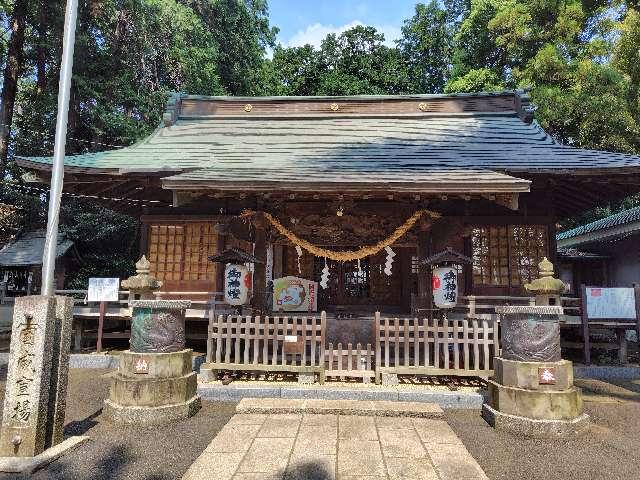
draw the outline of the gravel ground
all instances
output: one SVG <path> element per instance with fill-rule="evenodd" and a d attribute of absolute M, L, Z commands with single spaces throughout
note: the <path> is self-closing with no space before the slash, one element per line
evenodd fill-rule
<path fill-rule="evenodd" d="M 592 416 L 593 424 L 582 436 L 570 439 L 539 440 L 516 437 L 491 429 L 475 410 L 446 411 L 447 420 L 471 453 L 492 480 L 558 480 L 640 479 L 640 380 L 611 383 L 593 380 L 578 380 L 577 384 L 584 389 L 586 411 Z M 34 480 L 52 479 L 61 480 L 104 480 L 111 479 L 160 480 L 179 479 L 233 414 L 235 404 L 203 402 L 203 408 L 195 417 L 183 422 L 155 429 L 115 428 L 100 418 L 101 403 L 108 394 L 108 380 L 103 375 L 108 371 L 71 369 L 68 401 L 66 435 L 89 435 L 92 440 L 30 477 Z M 0 401 L 3 395 L 6 367 L 0 370 Z M 0 480 L 28 478 L 0 473 Z"/>
<path fill-rule="evenodd" d="M 183 422 L 153 429 L 115 428 L 101 419 L 100 415 L 103 401 L 108 395 L 109 381 L 103 376 L 108 370 L 71 369 L 65 435 L 88 435 L 91 440 L 29 477 L 5 474 L 0 474 L 0 480 L 16 479 L 97 480 L 117 479 L 154 480 L 179 479 L 222 427 L 234 413 L 235 404 L 203 402 L 203 408 L 195 417 Z M 0 371 L 2 397 L 4 396 L 5 368 Z"/>
<path fill-rule="evenodd" d="M 593 480 L 628 480 L 640 478 L 640 380 L 629 382 L 618 382 L 614 385 L 599 381 L 581 380 L 576 382 L 585 392 L 585 411 L 591 416 L 592 424 L 585 433 L 570 439 L 529 439 L 516 437 L 493 429 L 487 425 L 476 411 L 446 411 L 447 420 L 473 456 L 492 480 Z"/>

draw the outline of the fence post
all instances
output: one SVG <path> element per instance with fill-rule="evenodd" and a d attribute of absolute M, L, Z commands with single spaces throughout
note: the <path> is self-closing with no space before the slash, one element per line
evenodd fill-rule
<path fill-rule="evenodd" d="M 474 295 L 468 296 L 468 300 L 469 316 L 473 317 L 476 313 L 476 300 Z"/>
<path fill-rule="evenodd" d="M 381 384 L 381 374 L 379 370 L 381 362 L 380 337 L 380 312 L 376 310 L 374 319 L 375 339 L 375 362 L 374 366 L 375 376 L 375 384 Z"/>
<path fill-rule="evenodd" d="M 319 380 L 321 385 L 325 383 L 326 373 L 325 358 L 326 320 L 326 313 L 323 309 L 321 312 L 321 330 L 320 353 L 320 372 L 320 376 Z"/>
<path fill-rule="evenodd" d="M 208 316 L 207 338 L 206 345 L 206 363 L 212 363 L 213 353 L 212 351 L 213 347 L 213 340 L 212 336 L 213 324 L 215 317 L 215 292 L 211 292 L 209 307 Z"/>

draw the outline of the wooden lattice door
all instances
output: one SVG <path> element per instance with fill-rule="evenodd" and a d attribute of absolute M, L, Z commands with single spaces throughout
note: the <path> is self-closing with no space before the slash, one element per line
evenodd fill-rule
<path fill-rule="evenodd" d="M 148 257 L 151 264 L 151 274 L 163 281 L 163 291 L 188 291 L 195 292 L 215 290 L 216 269 L 217 265 L 212 262 L 208 261 L 208 256 L 217 252 L 217 235 L 213 228 L 213 224 L 206 222 L 187 222 L 179 224 L 166 224 L 150 225 L 149 233 Z"/>

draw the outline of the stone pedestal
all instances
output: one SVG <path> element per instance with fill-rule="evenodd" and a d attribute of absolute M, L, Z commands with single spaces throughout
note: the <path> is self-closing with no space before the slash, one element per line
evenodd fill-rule
<path fill-rule="evenodd" d="M 118 372 L 111 375 L 111 385 L 109 398 L 105 401 L 104 412 L 107 418 L 115 422 L 140 425 L 158 425 L 189 418 L 199 410 L 201 402 L 196 392 L 197 386 L 196 374 L 192 369 L 192 350 L 184 349 L 176 352 L 160 353 L 139 353 L 126 351 L 121 354 Z"/>
<path fill-rule="evenodd" d="M 580 390 L 573 385 L 573 375 L 572 362 L 565 360 L 554 362 L 524 362 L 494 358 L 495 376 L 488 381 L 490 401 L 483 406 L 482 416 L 495 428 L 531 436 L 543 436 L 576 433 L 588 425 L 588 416 L 584 414 Z M 555 384 L 540 383 L 540 377 L 545 371 L 552 372 L 555 378 Z"/>
<path fill-rule="evenodd" d="M 27 296 L 17 298 L 15 303 L 2 424 L 0 431 L 0 457 L 34 457 L 59 443 L 62 439 L 65 410 L 73 299 L 65 297 Z"/>
<path fill-rule="evenodd" d="M 502 327 L 502 356 L 494 358 L 494 375 L 488 382 L 489 402 L 483 406 L 482 414 L 486 421 L 497 429 L 533 436 L 543 436 L 576 433 L 588 425 L 588 416 L 584 414 L 580 390 L 573 385 L 573 370 L 571 362 L 560 358 L 559 317 L 563 310 L 556 306 L 528 306 L 524 307 L 499 307 L 495 310 L 501 315 Z"/>
<path fill-rule="evenodd" d="M 111 377 L 110 397 L 105 401 L 104 412 L 108 418 L 115 422 L 140 425 L 158 425 L 188 418 L 199 410 L 201 402 L 197 394 L 197 376 L 192 367 L 192 351 L 185 348 L 185 337 L 184 333 L 185 313 L 191 302 L 174 300 L 138 300 L 132 302 L 132 323 L 130 349 L 120 355 L 118 371 Z"/>

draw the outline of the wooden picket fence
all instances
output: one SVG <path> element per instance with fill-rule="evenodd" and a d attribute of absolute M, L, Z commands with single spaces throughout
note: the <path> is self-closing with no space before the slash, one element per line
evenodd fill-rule
<path fill-rule="evenodd" d="M 286 372 L 319 374 L 320 383 L 324 383 L 325 378 L 324 343 L 326 323 L 326 315 L 323 311 L 319 317 L 246 316 L 220 315 L 209 325 L 208 345 L 207 349 L 210 354 L 210 361 L 203 366 L 214 370 Z"/>
<path fill-rule="evenodd" d="M 493 358 L 499 351 L 498 325 L 486 319 L 452 319 L 446 320 L 422 318 L 380 318 L 380 314 L 376 312 L 376 383 L 380 382 L 382 373 L 426 375 L 476 376 L 487 377 L 493 373 Z"/>
<path fill-rule="evenodd" d="M 325 353 L 326 377 L 355 378 L 360 378 L 368 382 L 370 379 L 375 377 L 374 362 L 375 357 L 373 348 L 369 342 L 364 349 L 358 342 L 354 349 L 352 344 L 348 343 L 346 348 L 343 348 L 342 343 L 338 343 L 335 349 L 333 343 L 329 343 Z"/>
<path fill-rule="evenodd" d="M 375 330 L 376 340 L 374 345 L 330 344 L 325 348 L 326 316 L 323 311 L 320 316 L 287 317 L 218 315 L 210 320 L 206 361 L 203 367 L 213 370 L 309 373 L 318 374 L 321 384 L 328 377 L 374 379 L 379 383 L 383 373 L 415 375 L 439 375 L 487 377 L 493 373 L 493 357 L 499 353 L 498 326 L 492 320 L 472 318 L 443 320 L 422 318 L 381 318 L 378 312 L 375 317 Z"/>

